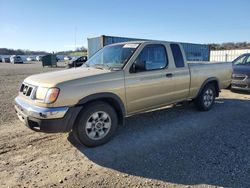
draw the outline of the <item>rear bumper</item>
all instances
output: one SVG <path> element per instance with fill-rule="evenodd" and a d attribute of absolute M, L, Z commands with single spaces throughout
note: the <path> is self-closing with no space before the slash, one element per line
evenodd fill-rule
<path fill-rule="evenodd" d="M 246 78 L 248 79 L 240 80 L 232 80 L 231 87 L 231 88 L 236 90 L 249 91 L 250 93 L 250 78 Z"/>
<path fill-rule="evenodd" d="M 81 109 L 80 107 L 69 107 L 45 108 L 34 106 L 31 105 L 24 101 L 18 97 L 15 100 L 15 110 L 18 117 L 26 126 L 35 131 L 46 132 L 54 133 L 61 132 L 69 132 L 72 128 L 74 124 L 76 118 L 78 114 Z"/>

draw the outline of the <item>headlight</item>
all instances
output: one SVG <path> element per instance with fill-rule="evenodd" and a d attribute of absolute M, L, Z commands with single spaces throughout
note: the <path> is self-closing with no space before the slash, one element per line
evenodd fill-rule
<path fill-rule="evenodd" d="M 38 87 L 36 92 L 35 99 L 42 101 L 45 99 L 48 89 L 49 88 L 42 87 Z"/>
<path fill-rule="evenodd" d="M 60 90 L 59 88 L 49 88 L 47 92 L 46 97 L 45 96 L 44 102 L 48 104 L 53 103 L 57 100 L 58 96 L 59 96 Z"/>

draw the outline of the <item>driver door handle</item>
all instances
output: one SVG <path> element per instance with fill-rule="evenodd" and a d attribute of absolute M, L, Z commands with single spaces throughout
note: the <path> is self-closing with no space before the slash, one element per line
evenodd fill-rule
<path fill-rule="evenodd" d="M 167 73 L 166 76 L 168 78 L 172 78 L 173 76 L 173 74 L 171 73 Z"/>

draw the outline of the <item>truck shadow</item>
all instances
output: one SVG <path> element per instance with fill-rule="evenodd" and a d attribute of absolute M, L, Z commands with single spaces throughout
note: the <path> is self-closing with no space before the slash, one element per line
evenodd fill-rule
<path fill-rule="evenodd" d="M 102 146 L 94 148 L 89 148 L 82 146 L 76 142 L 70 133 L 68 139 L 73 145 L 89 159 L 99 165 L 132 175 L 159 180 L 166 182 L 185 185 L 197 185 L 202 184 L 229 187 L 250 187 L 250 154 L 250 114 L 250 100 L 223 99 L 219 99 L 212 110 L 208 112 L 202 112 L 196 111 L 193 105 L 186 104 L 172 108 L 168 108 L 153 112 L 138 115 L 127 119 L 125 126 L 120 127 L 117 134 L 113 140 Z"/>

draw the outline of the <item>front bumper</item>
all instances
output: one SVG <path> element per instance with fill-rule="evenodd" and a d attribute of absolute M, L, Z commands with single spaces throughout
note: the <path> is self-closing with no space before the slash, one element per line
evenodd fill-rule
<path fill-rule="evenodd" d="M 236 90 L 249 91 L 250 93 L 250 78 L 246 78 L 248 79 L 240 80 L 235 80 L 233 79 L 231 84 L 231 88 Z"/>
<path fill-rule="evenodd" d="M 61 107 L 49 108 L 39 107 L 31 105 L 18 97 L 16 97 L 15 102 L 15 110 L 18 117 L 25 125 L 31 129 L 36 131 L 47 132 L 54 132 L 52 133 L 61 132 L 69 132 L 72 128 L 76 118 L 80 110 L 81 110 L 80 107 Z"/>

